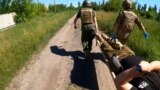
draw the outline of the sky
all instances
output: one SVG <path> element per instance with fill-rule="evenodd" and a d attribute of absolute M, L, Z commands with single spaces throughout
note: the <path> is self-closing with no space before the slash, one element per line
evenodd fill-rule
<path fill-rule="evenodd" d="M 78 6 L 78 2 L 81 2 L 82 4 L 83 0 L 33 0 L 36 2 L 38 2 L 38 1 L 45 4 L 45 5 L 54 4 L 54 1 L 55 1 L 56 4 L 63 4 L 61 3 L 68 5 L 70 5 L 71 2 L 74 6 Z M 160 0 L 133 0 L 131 1 L 136 1 L 142 5 L 147 4 L 147 6 L 154 6 L 156 4 L 158 9 L 160 9 Z M 102 2 L 103 0 L 90 0 L 90 1 L 95 2 L 99 3 L 97 2 Z M 107 0 L 105 0 L 105 1 L 109 1 Z"/>

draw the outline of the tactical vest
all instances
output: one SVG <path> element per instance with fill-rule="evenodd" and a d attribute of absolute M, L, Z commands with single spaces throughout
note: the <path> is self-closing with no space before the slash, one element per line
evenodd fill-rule
<path fill-rule="evenodd" d="M 86 24 L 93 23 L 94 15 L 93 14 L 93 10 L 89 8 L 82 8 L 81 11 L 81 20 L 82 24 Z"/>
<path fill-rule="evenodd" d="M 135 20 L 137 17 L 132 11 L 122 11 L 123 18 L 121 18 L 121 21 L 118 28 L 119 28 L 118 32 L 117 33 L 118 37 L 117 35 L 118 39 L 122 42 L 121 43 L 125 44 L 128 39 L 129 36 L 132 31 L 134 26 Z"/>
<path fill-rule="evenodd" d="M 122 12 L 124 16 L 124 17 L 122 21 L 122 23 L 125 25 L 123 25 L 125 30 L 132 30 L 135 22 L 136 16 L 132 11 L 124 11 Z"/>

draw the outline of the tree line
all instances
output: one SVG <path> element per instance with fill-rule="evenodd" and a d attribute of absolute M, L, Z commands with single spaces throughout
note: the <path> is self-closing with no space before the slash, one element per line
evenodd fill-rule
<path fill-rule="evenodd" d="M 16 12 L 17 15 L 15 19 L 17 23 L 18 22 L 27 21 L 34 17 L 34 16 L 44 14 L 42 13 L 52 12 L 57 13 L 55 12 L 60 12 L 66 10 L 72 10 L 81 8 L 81 4 L 82 3 L 78 2 L 78 7 L 74 7 L 72 3 L 68 6 L 64 4 L 54 4 L 54 2 L 48 6 L 48 7 L 43 4 L 38 2 L 38 3 L 33 2 L 33 0 L 0 0 L 0 14 L 12 12 Z M 143 17 L 149 19 L 154 19 L 160 21 L 160 9 L 159 11 L 156 5 L 153 7 L 149 6 L 149 8 L 146 4 L 142 5 L 141 5 L 136 2 L 133 3 L 133 7 L 132 9 L 137 13 Z M 104 1 L 106 0 L 102 0 L 102 2 L 91 2 L 92 6 L 93 9 L 98 10 L 103 10 L 107 12 L 109 11 L 116 12 L 122 10 L 122 1 L 124 0 L 110 0 L 106 2 Z"/>
<path fill-rule="evenodd" d="M 74 9 L 73 5 L 71 4 L 68 8 L 66 5 L 62 4 L 58 4 L 54 5 L 55 4 L 50 4 L 48 7 L 46 6 L 42 3 L 36 2 L 38 3 L 33 2 L 33 0 L 0 0 L 0 14 L 3 14 L 12 12 L 16 12 L 16 14 L 15 21 L 18 22 L 23 22 L 27 21 L 36 16 L 39 15 L 49 12 L 58 12 L 63 11 L 67 9 Z"/>
<path fill-rule="evenodd" d="M 148 6 L 147 5 L 147 4 L 142 5 L 136 2 L 133 2 L 132 9 L 132 10 L 141 16 L 148 19 L 154 19 L 160 21 L 160 6 L 158 10 L 158 7 L 155 5 L 154 7 Z M 105 3 L 105 1 L 103 0 L 102 3 L 98 4 L 96 2 L 92 2 L 92 7 L 96 10 L 103 10 L 107 12 L 113 11 L 111 12 L 117 12 L 121 10 L 122 10 L 123 6 L 122 8 L 122 4 L 123 0 L 109 0 L 109 1 Z"/>

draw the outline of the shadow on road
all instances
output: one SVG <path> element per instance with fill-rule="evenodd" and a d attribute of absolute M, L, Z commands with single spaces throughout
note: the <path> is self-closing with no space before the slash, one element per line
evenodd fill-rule
<path fill-rule="evenodd" d="M 79 51 L 67 51 L 63 48 L 60 46 L 51 46 L 50 48 L 52 53 L 62 56 L 71 56 L 74 61 L 74 65 L 73 69 L 71 73 L 71 83 L 85 88 L 91 90 L 97 90 L 99 89 L 98 85 L 96 72 L 95 69 L 94 61 L 95 59 L 102 60 L 103 60 L 103 57 L 101 53 L 91 53 L 90 55 L 90 59 L 88 60 L 84 59 L 84 55 L 83 52 Z"/>

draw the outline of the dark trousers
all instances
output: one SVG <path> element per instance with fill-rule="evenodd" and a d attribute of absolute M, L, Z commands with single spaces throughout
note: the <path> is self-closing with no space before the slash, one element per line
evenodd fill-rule
<path fill-rule="evenodd" d="M 83 48 L 83 51 L 86 52 L 90 52 L 92 49 L 92 42 L 95 36 L 95 26 L 92 24 L 85 24 L 87 25 L 82 25 L 82 30 L 81 28 L 82 31 L 81 40 Z"/>

